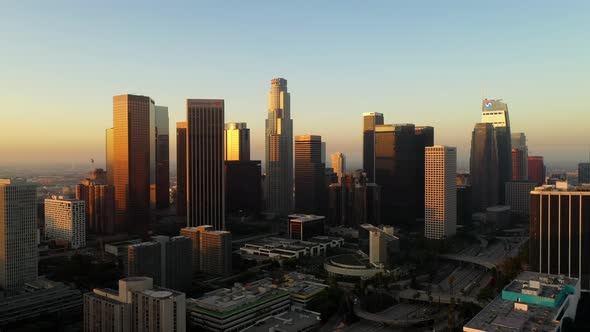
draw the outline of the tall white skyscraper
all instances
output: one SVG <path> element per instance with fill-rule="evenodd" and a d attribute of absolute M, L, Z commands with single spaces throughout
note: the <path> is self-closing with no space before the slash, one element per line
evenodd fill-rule
<path fill-rule="evenodd" d="M 341 183 L 342 179 L 342 178 L 346 173 L 346 159 L 344 154 L 340 152 L 336 152 L 332 154 L 331 155 L 331 165 L 334 171 L 338 176 L 338 183 Z"/>
<path fill-rule="evenodd" d="M 85 202 L 81 200 L 64 199 L 63 197 L 57 197 L 55 196 L 50 199 L 45 199 L 44 205 L 45 215 L 45 234 L 47 238 L 58 240 L 64 240 L 69 241 L 72 248 L 80 248 L 86 246 L 86 227 Z"/>
<path fill-rule="evenodd" d="M 37 278 L 38 272 L 37 226 L 36 213 L 36 184 L 28 183 L 23 179 L 0 179 L 0 287 L 9 290 L 14 290 L 26 282 L 32 281 Z"/>
<path fill-rule="evenodd" d="M 267 212 L 280 216 L 287 216 L 293 212 L 293 122 L 290 115 L 290 95 L 287 91 L 287 80 L 280 78 L 274 78 L 271 82 L 271 90 L 268 97 L 268 117 L 266 120 L 265 144 L 266 156 L 266 175 L 265 179 L 266 205 Z"/>
<path fill-rule="evenodd" d="M 456 207 L 457 203 L 456 194 L 456 148 L 444 146 L 425 147 L 425 237 L 432 239 L 442 239 L 450 237 L 456 233 L 456 224 L 457 214 Z"/>

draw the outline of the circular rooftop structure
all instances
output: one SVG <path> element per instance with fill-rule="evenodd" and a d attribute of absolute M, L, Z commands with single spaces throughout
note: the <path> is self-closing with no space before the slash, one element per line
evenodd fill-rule
<path fill-rule="evenodd" d="M 150 295 L 155 298 L 165 298 L 169 297 L 174 294 L 173 293 L 169 291 L 154 291 L 156 292 L 152 292 Z"/>
<path fill-rule="evenodd" d="M 329 274 L 346 276 L 359 277 L 363 279 L 367 279 L 372 277 L 376 274 L 385 272 L 383 268 L 377 267 L 370 263 L 368 259 L 352 254 L 347 254 L 343 255 L 339 255 L 328 258 L 324 264 L 325 269 Z"/>

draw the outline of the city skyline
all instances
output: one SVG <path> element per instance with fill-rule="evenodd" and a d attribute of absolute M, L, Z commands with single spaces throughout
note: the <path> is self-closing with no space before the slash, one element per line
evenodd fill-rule
<path fill-rule="evenodd" d="M 585 92 L 589 84 L 583 74 L 588 69 L 589 46 L 576 42 L 589 27 L 583 16 L 588 4 L 531 6 L 522 3 L 490 8 L 464 2 L 443 7 L 393 3 L 374 5 L 360 13 L 355 6 L 334 6 L 327 3 L 314 6 L 314 11 L 285 4 L 273 4 L 263 9 L 241 4 L 228 8 L 222 4 L 215 5 L 171 6 L 161 12 L 157 5 L 136 9 L 148 19 L 131 18 L 134 24 L 122 23 L 132 7 L 122 5 L 120 13 L 94 7 L 90 18 L 84 8 L 62 4 L 39 4 L 36 11 L 26 10 L 19 4 L 12 5 L 0 26 L 5 26 L 7 46 L 0 68 L 5 75 L 0 87 L 3 93 L 4 108 L 0 139 L 14 144 L 0 144 L 1 163 L 84 163 L 93 158 L 98 166 L 104 165 L 104 129 L 110 127 L 111 96 L 123 94 L 148 95 L 169 108 L 171 131 L 175 122 L 182 120 L 185 98 L 209 96 L 226 100 L 226 121 L 231 122 L 248 122 L 252 135 L 252 159 L 264 160 L 264 114 L 268 80 L 274 76 L 289 79 L 293 102 L 294 136 L 312 132 L 322 136 L 327 143 L 327 155 L 339 150 L 347 155 L 351 169 L 360 168 L 362 156 L 362 112 L 379 111 L 392 123 L 418 123 L 435 127 L 437 132 L 436 143 L 458 147 L 458 167 L 466 168 L 469 155 L 469 138 L 473 123 L 480 118 L 479 106 L 482 98 L 501 98 L 510 105 L 513 131 L 527 133 L 530 155 L 544 155 L 548 166 L 574 166 L 587 158 L 589 146 L 583 143 L 590 135 L 572 120 L 586 118 Z M 198 9 L 212 17 L 232 18 L 234 26 L 203 29 L 214 22 L 210 17 L 200 22 L 182 23 L 190 9 Z M 263 43 L 280 20 L 286 21 L 285 40 L 291 41 L 275 49 Z M 141 59 L 134 55 L 157 43 L 162 51 Z M 492 27 L 481 23 L 483 13 L 493 13 L 496 24 Z M 23 117 L 36 135 L 27 136 L 19 124 Z M 351 28 L 345 23 L 356 17 L 363 23 Z M 339 126 L 329 127 L 322 125 L 337 117 Z M 552 17 L 540 25 L 534 17 Z M 549 123 L 546 116 L 551 112 L 559 112 Z M 194 55 L 200 46 L 210 53 Z M 175 155 L 175 140 L 171 137 L 171 155 Z M 113 23 L 108 29 L 94 20 Z M 145 25 L 157 17 L 161 25 Z M 304 12 L 307 26 L 299 25 Z M 34 54 L 44 54 L 43 60 L 35 59 Z M 187 45 L 186 40 L 196 40 L 196 45 Z M 440 31 L 431 29 L 432 25 L 441 27 Z M 384 46 L 381 40 L 392 40 Z"/>

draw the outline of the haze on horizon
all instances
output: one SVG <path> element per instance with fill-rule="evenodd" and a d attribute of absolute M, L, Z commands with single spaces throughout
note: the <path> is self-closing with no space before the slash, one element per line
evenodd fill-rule
<path fill-rule="evenodd" d="M 184 120 L 186 98 L 224 98 L 227 122 L 247 122 L 252 134 L 252 159 L 264 159 L 264 124 L 271 78 L 280 76 L 288 80 L 295 135 L 318 134 L 327 142 L 327 154 L 338 151 L 346 154 L 352 167 L 360 165 L 362 146 L 362 112 L 383 112 L 387 123 L 411 123 L 435 126 L 435 143 L 458 147 L 459 166 L 467 166 L 472 128 L 480 120 L 481 98 L 501 98 L 509 105 L 512 132 L 526 132 L 530 155 L 543 154 L 549 167 L 569 167 L 589 158 L 590 144 L 589 115 L 586 97 L 590 87 L 590 45 L 587 41 L 589 2 L 509 1 L 482 2 L 466 1 L 409 3 L 398 1 L 370 1 L 370 7 L 364 3 L 334 1 L 294 3 L 262 2 L 212 2 L 121 3 L 112 1 L 95 3 L 27 1 L 4 4 L 0 14 L 0 36 L 4 42 L 0 57 L 0 164 L 87 163 L 93 157 L 98 167 L 104 166 L 104 130 L 112 126 L 112 96 L 127 93 L 151 96 L 158 105 L 169 106 L 171 134 L 175 132 L 175 122 Z M 171 161 L 176 160 L 175 135 L 171 135 Z"/>

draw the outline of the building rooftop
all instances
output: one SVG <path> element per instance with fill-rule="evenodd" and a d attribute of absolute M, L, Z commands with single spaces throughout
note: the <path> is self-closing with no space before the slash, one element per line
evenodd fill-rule
<path fill-rule="evenodd" d="M 318 279 L 311 275 L 308 275 L 295 272 L 290 273 L 285 275 L 286 281 L 279 286 L 288 291 L 293 296 L 304 299 L 309 298 L 319 293 L 328 286 L 322 283 L 324 282 Z"/>
<path fill-rule="evenodd" d="M 252 283 L 243 285 L 243 284 L 236 283 L 231 289 L 223 288 L 206 293 L 202 297 L 188 301 L 187 306 L 191 311 L 195 311 L 216 317 L 222 319 L 236 313 L 275 299 L 289 294 L 287 291 L 280 289 L 273 285 L 270 279 L 263 279 Z"/>
<path fill-rule="evenodd" d="M 288 216 L 290 218 L 290 222 L 299 222 L 303 223 L 307 222 L 320 220 L 324 220 L 326 218 L 323 216 L 312 215 L 302 214 L 292 214 Z"/>
<path fill-rule="evenodd" d="M 468 323 L 464 327 L 464 331 L 496 331 L 500 332 L 529 331 L 547 332 L 556 330 L 559 325 L 561 317 L 556 317 L 565 307 L 564 303 L 568 300 L 569 295 L 579 292 L 578 279 L 532 272 L 522 272 L 522 273 L 503 289 L 501 296 L 497 297 L 489 304 Z"/>
<path fill-rule="evenodd" d="M 252 326 L 242 331 L 245 332 L 263 332 L 267 331 L 284 332 L 293 332 L 306 331 L 311 328 L 320 324 L 320 317 L 319 313 L 301 309 L 296 309 L 288 311 L 279 314 L 267 317 L 258 321 Z"/>
<path fill-rule="evenodd" d="M 502 205 L 499 205 L 495 206 L 489 207 L 485 210 L 488 212 L 501 212 L 510 211 L 511 209 L 511 207 L 509 206 Z"/>

